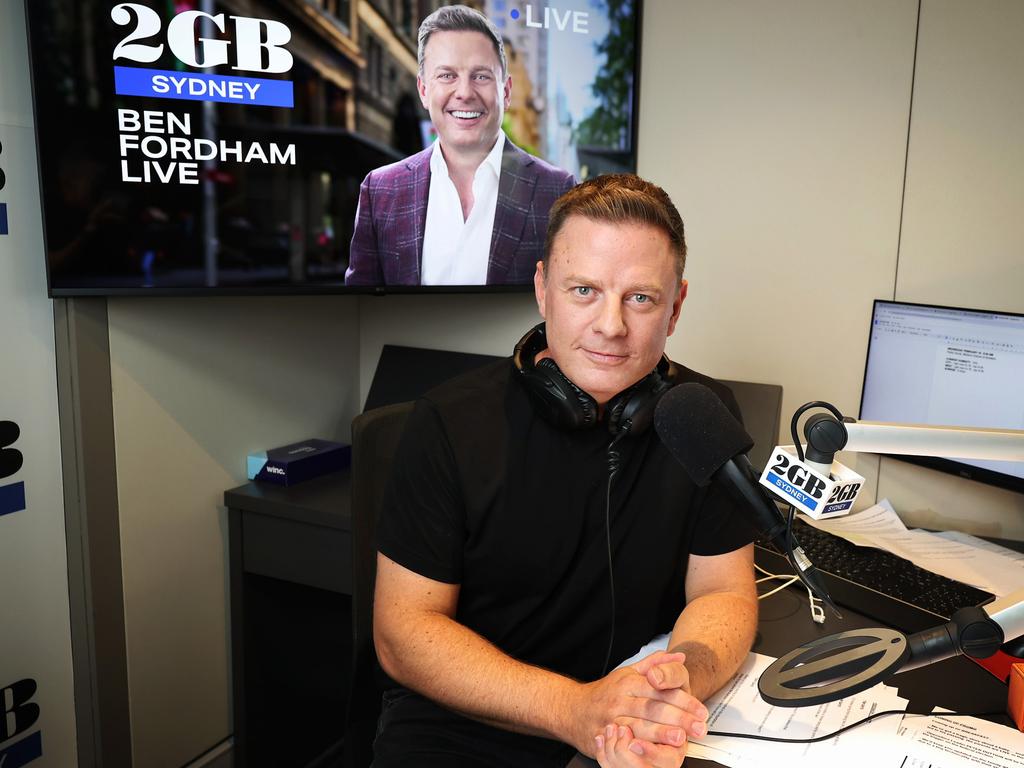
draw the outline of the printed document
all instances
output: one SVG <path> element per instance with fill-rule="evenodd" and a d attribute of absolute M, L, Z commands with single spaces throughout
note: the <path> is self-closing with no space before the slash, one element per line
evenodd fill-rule
<path fill-rule="evenodd" d="M 730 682 L 706 702 L 709 712 L 708 731 L 751 734 L 790 739 L 810 738 L 827 734 L 879 711 L 905 709 L 907 701 L 898 697 L 895 688 L 879 685 L 864 692 L 836 702 L 808 707 L 787 708 L 771 706 L 762 699 L 757 688 L 758 677 L 775 659 L 753 652 Z M 822 742 L 811 744 L 791 744 L 710 735 L 689 745 L 688 755 L 709 759 L 737 768 L 753 768 L 761 766 L 827 765 L 832 768 L 872 765 L 884 756 L 885 746 L 897 735 L 901 718 L 897 715 L 881 718 Z"/>
<path fill-rule="evenodd" d="M 687 756 L 712 760 L 732 768 L 822 768 L 870 767 L 875 768 L 1024 768 L 1024 734 L 1014 728 L 971 717 L 931 717 L 906 713 L 882 717 L 815 744 L 789 744 L 751 739 L 712 735 L 689 742 Z M 775 707 L 761 700 L 756 681 L 774 659 L 752 652 L 737 674 L 720 691 L 707 700 L 709 731 L 798 739 L 828 734 L 878 711 L 905 710 L 906 703 L 892 687 L 880 685 L 839 701 L 815 706 L 791 708 Z"/>

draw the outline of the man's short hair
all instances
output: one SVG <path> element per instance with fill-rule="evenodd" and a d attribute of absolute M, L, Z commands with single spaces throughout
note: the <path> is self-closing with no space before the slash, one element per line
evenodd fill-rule
<path fill-rule="evenodd" d="M 681 279 L 685 265 L 686 249 L 683 219 L 666 192 L 660 187 L 633 174 L 603 174 L 588 180 L 570 189 L 557 199 L 550 209 L 543 260 L 546 276 L 552 248 L 556 237 L 570 216 L 580 216 L 599 222 L 644 224 L 656 227 L 667 235 L 676 258 L 676 275 Z"/>
<path fill-rule="evenodd" d="M 469 31 L 478 32 L 486 36 L 491 40 L 499 60 L 503 77 L 507 77 L 507 60 L 501 35 L 492 21 L 478 11 L 464 5 L 453 5 L 441 7 L 426 17 L 420 25 L 418 33 L 418 67 L 421 75 L 423 71 L 426 45 L 433 32 L 452 31 Z"/>

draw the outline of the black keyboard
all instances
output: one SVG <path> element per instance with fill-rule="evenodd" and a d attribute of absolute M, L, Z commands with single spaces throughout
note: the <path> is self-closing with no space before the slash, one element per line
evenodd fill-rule
<path fill-rule="evenodd" d="M 844 539 L 816 528 L 797 517 L 793 526 L 793 536 L 823 576 L 823 583 L 835 602 L 905 632 L 916 632 L 946 621 L 961 607 L 981 605 L 995 599 L 992 594 L 924 569 L 901 557 L 872 547 L 857 546 Z M 757 545 L 756 560 L 761 567 L 774 573 L 791 573 L 792 569 L 782 554 L 770 546 Z"/>

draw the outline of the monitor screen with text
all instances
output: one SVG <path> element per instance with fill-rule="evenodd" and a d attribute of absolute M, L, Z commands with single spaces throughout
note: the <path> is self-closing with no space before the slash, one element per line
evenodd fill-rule
<path fill-rule="evenodd" d="M 883 301 L 875 301 L 872 320 L 860 414 L 862 419 L 873 421 L 1024 430 L 1024 315 Z M 935 467 L 1024 491 L 1024 462 L 992 461 L 947 457 L 951 462 Z"/>

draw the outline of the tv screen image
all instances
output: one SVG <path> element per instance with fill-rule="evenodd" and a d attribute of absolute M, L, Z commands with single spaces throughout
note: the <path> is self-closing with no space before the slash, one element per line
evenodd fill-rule
<path fill-rule="evenodd" d="M 527 289 L 542 250 L 549 206 L 575 182 L 600 173 L 635 171 L 640 0 L 562 0 L 553 4 L 489 0 L 465 3 L 473 28 L 436 26 L 427 40 L 421 74 L 417 40 L 421 21 L 448 4 L 432 0 L 146 0 L 131 2 L 27 1 L 50 295 L 320 292 L 498 291 Z"/>
<path fill-rule="evenodd" d="M 875 300 L 873 310 L 860 412 L 860 418 L 871 421 L 967 427 L 1024 430 L 1024 315 L 1012 313 Z M 1024 491 L 1024 463 L 958 458 L 896 457 L 1012 490 Z"/>

